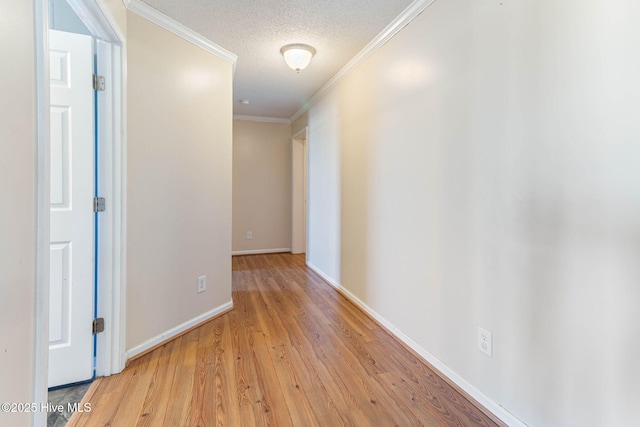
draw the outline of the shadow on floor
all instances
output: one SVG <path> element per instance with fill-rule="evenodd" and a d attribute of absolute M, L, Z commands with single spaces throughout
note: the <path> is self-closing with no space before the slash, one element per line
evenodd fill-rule
<path fill-rule="evenodd" d="M 79 404 L 92 383 L 87 383 L 54 390 L 48 391 L 48 401 L 51 407 L 58 408 L 58 405 L 62 405 L 63 409 L 62 411 L 50 411 L 47 417 L 47 427 L 64 427 L 67 423 L 72 415 L 73 404 Z"/>

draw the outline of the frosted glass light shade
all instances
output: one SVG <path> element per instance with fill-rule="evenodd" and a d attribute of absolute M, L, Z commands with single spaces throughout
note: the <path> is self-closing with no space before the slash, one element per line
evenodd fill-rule
<path fill-rule="evenodd" d="M 282 47 L 280 51 L 283 55 L 284 59 L 288 66 L 297 72 L 307 67 L 316 51 L 312 46 L 301 44 L 291 44 Z"/>

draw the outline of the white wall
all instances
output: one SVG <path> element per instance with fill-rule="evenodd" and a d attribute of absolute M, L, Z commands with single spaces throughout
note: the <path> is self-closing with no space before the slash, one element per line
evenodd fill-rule
<path fill-rule="evenodd" d="M 35 37 L 33 3 L 20 0 L 0 1 L 0 54 L 2 58 L 0 77 L 3 87 L 0 101 L 0 236 L 0 402 L 30 402 L 34 401 L 35 313 L 36 267 L 36 173 L 37 164 L 36 147 Z M 0 425 L 23 426 L 30 425 L 32 417 L 30 413 L 10 413 L 0 412 Z"/>
<path fill-rule="evenodd" d="M 128 57 L 127 226 L 128 230 L 127 265 L 127 348 L 131 349 L 172 329 L 231 302 L 231 260 L 232 68 L 231 64 L 182 39 L 133 13 L 128 13 Z M 197 277 L 207 275 L 207 291 L 197 294 Z"/>
<path fill-rule="evenodd" d="M 356 296 L 467 382 L 530 426 L 624 426 L 637 424 L 640 395 L 640 285 L 640 140 L 640 108 L 639 3 L 630 1 L 480 1 L 437 1 L 313 107 L 307 116 L 310 129 L 310 227 L 308 261 Z M 493 332 L 493 358 L 488 358 L 475 348 L 479 325 Z"/>
<path fill-rule="evenodd" d="M 291 129 L 289 124 L 243 120 L 234 120 L 233 137 L 233 252 L 257 251 L 290 250 L 291 246 Z M 252 239 L 246 239 L 247 231 L 252 231 Z"/>
<path fill-rule="evenodd" d="M 308 192 L 307 207 L 308 211 L 307 238 L 307 262 L 317 268 L 330 277 L 336 279 L 340 279 L 341 219 L 341 164 L 342 160 L 340 156 L 340 114 L 334 92 L 326 97 L 318 102 L 309 114 L 309 121 L 310 127 L 307 141 L 308 163 L 307 175 L 308 179 Z"/>

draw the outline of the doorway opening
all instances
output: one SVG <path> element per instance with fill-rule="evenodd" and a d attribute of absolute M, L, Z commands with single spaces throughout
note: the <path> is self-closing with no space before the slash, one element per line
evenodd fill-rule
<path fill-rule="evenodd" d="M 104 76 L 105 88 L 95 101 L 100 126 L 96 128 L 96 136 L 99 143 L 95 148 L 99 161 L 98 173 L 95 178 L 100 184 L 100 196 L 106 199 L 106 210 L 100 213 L 100 225 L 95 232 L 100 245 L 95 263 L 98 267 L 97 278 L 101 285 L 97 291 L 98 303 L 95 311 L 105 322 L 104 333 L 97 334 L 95 358 L 92 362 L 97 376 L 109 375 L 123 371 L 125 359 L 124 324 L 125 238 L 124 208 L 125 190 L 124 148 L 125 144 L 124 119 L 124 83 L 125 37 L 107 7 L 100 2 L 87 2 L 79 0 L 36 0 L 37 80 L 38 124 L 38 175 L 37 179 L 38 195 L 37 218 L 38 228 L 36 314 L 36 371 L 34 379 L 35 401 L 47 402 L 49 366 L 50 298 L 51 256 L 50 252 L 52 179 L 51 174 L 51 129 L 58 124 L 52 122 L 50 76 L 49 30 L 52 24 L 49 18 L 54 8 L 72 11 L 84 29 L 94 40 L 94 52 L 97 59 L 95 73 Z M 46 414 L 38 413 L 34 415 L 34 425 L 44 425 Z"/>
<path fill-rule="evenodd" d="M 307 243 L 307 177 L 308 163 L 307 159 L 308 147 L 308 128 L 305 128 L 295 134 L 292 138 L 292 233 L 291 252 L 294 254 L 306 253 Z"/>

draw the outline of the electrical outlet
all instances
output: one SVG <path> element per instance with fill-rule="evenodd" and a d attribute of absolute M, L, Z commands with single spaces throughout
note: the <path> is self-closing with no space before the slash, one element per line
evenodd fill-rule
<path fill-rule="evenodd" d="M 253 239 L 252 238 L 252 231 L 247 231 L 246 235 L 246 239 L 249 240 Z"/>
<path fill-rule="evenodd" d="M 492 357 L 492 333 L 482 328 L 479 328 L 478 342 L 478 346 L 479 350 L 487 355 L 487 356 Z"/>
<path fill-rule="evenodd" d="M 197 284 L 197 292 L 200 293 L 204 292 L 206 289 L 206 275 L 198 277 Z"/>

